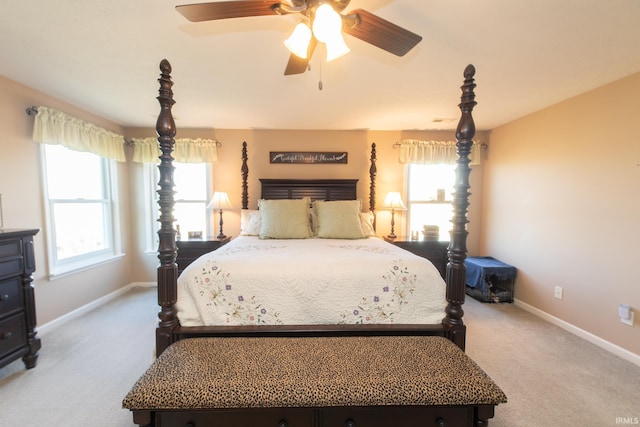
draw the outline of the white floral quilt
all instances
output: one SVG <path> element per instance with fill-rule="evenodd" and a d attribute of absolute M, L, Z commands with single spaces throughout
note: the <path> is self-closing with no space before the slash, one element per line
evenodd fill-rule
<path fill-rule="evenodd" d="M 356 240 L 311 239 L 265 240 L 250 236 L 240 236 L 216 251 L 204 255 L 186 268 L 178 279 L 178 316 L 182 326 L 225 325 L 259 325 L 362 324 L 432 324 L 441 322 L 446 304 L 445 285 L 436 268 L 428 261 L 375 237 Z"/>

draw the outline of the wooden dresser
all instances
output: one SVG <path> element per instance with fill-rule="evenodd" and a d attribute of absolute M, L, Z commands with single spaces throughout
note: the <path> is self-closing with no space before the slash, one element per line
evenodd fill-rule
<path fill-rule="evenodd" d="M 5 229 L 0 232 L 0 368 L 21 357 L 27 369 L 35 367 L 41 343 L 36 334 L 36 317 L 34 291 L 32 283 L 32 274 L 35 270 L 35 263 L 33 241 L 33 236 L 40 230 L 34 229 Z"/>

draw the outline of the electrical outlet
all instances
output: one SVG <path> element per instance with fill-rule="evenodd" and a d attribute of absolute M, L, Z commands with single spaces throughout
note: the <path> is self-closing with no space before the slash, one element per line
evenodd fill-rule
<path fill-rule="evenodd" d="M 554 293 L 554 297 L 561 300 L 563 299 L 563 288 L 558 286 L 555 286 Z"/>
<path fill-rule="evenodd" d="M 627 325 L 632 326 L 634 325 L 634 312 L 632 308 L 628 305 L 624 304 L 620 304 L 618 308 L 618 313 L 620 320 L 620 322 Z"/>
<path fill-rule="evenodd" d="M 620 321 L 624 324 L 628 325 L 629 326 L 634 326 L 634 313 L 632 310 L 628 319 L 622 319 L 621 317 Z"/>

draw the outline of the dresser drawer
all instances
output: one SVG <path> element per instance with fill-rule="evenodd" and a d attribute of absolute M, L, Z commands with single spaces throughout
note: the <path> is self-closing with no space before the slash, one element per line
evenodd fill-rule
<path fill-rule="evenodd" d="M 265 408 L 263 409 L 229 410 L 208 410 L 184 412 L 180 411 L 160 411 L 156 413 L 156 427 L 253 427 L 313 427 L 313 409 L 299 408 L 291 408 L 273 409 Z"/>
<path fill-rule="evenodd" d="M 22 241 L 19 239 L 9 239 L 11 240 L 6 240 L 0 243 L 0 279 L 3 278 L 22 274 L 24 270 L 22 247 Z"/>
<path fill-rule="evenodd" d="M 0 322 L 0 355 L 4 355 L 19 349 L 27 344 L 26 333 L 26 326 L 23 312 L 10 317 Z"/>
<path fill-rule="evenodd" d="M 473 427 L 473 407 L 467 407 L 429 406 L 419 407 L 378 406 L 380 407 L 340 407 L 323 409 L 323 426 L 368 427 L 387 427 L 392 426 L 415 427 L 439 427 L 443 426 L 456 427 Z"/>
<path fill-rule="evenodd" d="M 11 259 L 0 261 L 0 279 L 2 278 L 14 276 L 22 274 L 23 270 L 24 270 L 23 265 L 23 260 L 20 256 L 20 258 Z"/>
<path fill-rule="evenodd" d="M 21 280 L 20 276 L 15 278 L 0 282 L 0 318 L 21 310 L 23 306 L 21 288 Z"/>
<path fill-rule="evenodd" d="M 22 256 L 22 245 L 20 239 L 9 239 L 4 241 L 0 242 L 0 258 L 5 259 L 5 258 L 20 257 Z"/>

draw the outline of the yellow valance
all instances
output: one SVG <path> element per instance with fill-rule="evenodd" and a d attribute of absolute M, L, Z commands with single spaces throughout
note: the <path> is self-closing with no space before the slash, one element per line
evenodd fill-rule
<path fill-rule="evenodd" d="M 455 164 L 458 158 L 456 147 L 456 141 L 431 141 L 407 139 L 399 143 L 400 150 L 399 159 L 400 163 L 425 164 Z M 471 165 L 476 165 L 480 164 L 480 153 L 481 143 L 474 141 L 470 155 Z"/>
<path fill-rule="evenodd" d="M 121 162 L 125 161 L 124 145 L 125 141 L 123 136 L 112 132 L 61 112 L 50 108 L 39 106 L 35 118 L 33 134 L 33 140 L 38 143 L 44 144 L 61 145 L 72 150 L 91 153 Z"/>
<path fill-rule="evenodd" d="M 218 160 L 217 151 L 218 141 L 207 139 L 176 138 L 175 142 L 173 156 L 176 162 L 187 163 L 212 163 Z M 162 155 L 157 138 L 150 137 L 146 138 L 133 138 L 133 161 L 143 163 L 159 163 L 159 157 Z"/>

